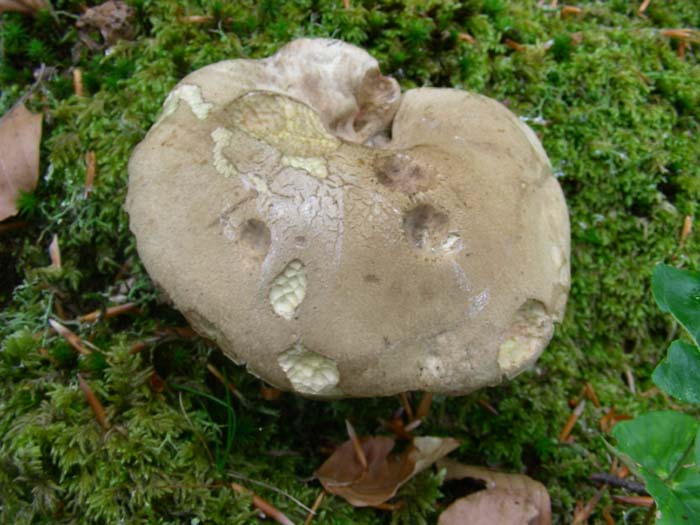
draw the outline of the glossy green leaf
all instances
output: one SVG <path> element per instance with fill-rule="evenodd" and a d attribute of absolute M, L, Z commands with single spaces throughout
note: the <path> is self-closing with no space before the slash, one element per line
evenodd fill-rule
<path fill-rule="evenodd" d="M 680 270 L 668 265 L 660 264 L 655 267 L 652 277 L 652 290 L 657 303 L 662 311 L 671 313 L 684 328 L 689 332 L 696 344 L 700 341 L 700 273 L 687 270 Z"/>
<path fill-rule="evenodd" d="M 672 411 L 647 413 L 631 421 L 618 423 L 611 432 L 618 442 L 617 449 L 624 461 L 633 461 L 632 467 L 644 478 L 647 489 L 656 501 L 660 514 L 657 525 L 677 525 L 695 523 L 700 523 L 700 466 L 697 461 L 696 441 L 699 425 L 698 421 L 689 415 Z"/>
<path fill-rule="evenodd" d="M 655 524 L 660 525 L 687 525 L 700 523 L 700 475 L 696 475 L 677 483 L 667 484 L 653 476 L 645 476 L 647 490 L 654 498 L 661 515 Z"/>
<path fill-rule="evenodd" d="M 678 340 L 673 342 L 668 351 L 666 358 L 657 366 L 652 376 L 653 381 L 665 392 L 681 401 L 693 403 L 700 403 L 700 349 L 693 345 Z"/>

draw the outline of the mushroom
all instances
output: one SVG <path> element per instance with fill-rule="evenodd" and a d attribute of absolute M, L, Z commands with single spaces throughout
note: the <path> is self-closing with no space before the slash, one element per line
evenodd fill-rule
<path fill-rule="evenodd" d="M 381 74 L 376 60 L 360 48 L 332 39 L 299 39 L 264 60 L 226 60 L 195 71 L 182 80 L 167 97 L 160 117 L 130 158 L 127 207 L 141 258 L 149 273 L 198 332 L 215 341 L 229 358 L 278 388 L 320 398 L 390 395 L 412 389 L 458 395 L 511 378 L 533 364 L 552 336 L 554 324 L 563 317 L 569 286 L 569 221 L 564 198 L 545 153 L 534 132 L 497 101 L 457 89 L 420 88 L 401 93 L 396 81 Z"/>

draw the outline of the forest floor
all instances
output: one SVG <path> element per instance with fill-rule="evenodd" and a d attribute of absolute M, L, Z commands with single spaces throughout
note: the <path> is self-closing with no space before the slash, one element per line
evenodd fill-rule
<path fill-rule="evenodd" d="M 386 433 L 380 423 L 402 406 L 399 397 L 321 402 L 271 391 L 205 341 L 189 334 L 182 316 L 164 302 L 139 261 L 124 209 L 129 154 L 154 122 L 169 90 L 187 73 L 221 59 L 267 57 L 291 39 L 302 36 L 338 38 L 366 48 L 403 87 L 428 86 L 464 88 L 498 99 L 530 125 L 542 140 L 567 199 L 572 223 L 572 287 L 566 317 L 536 367 L 506 384 L 457 398 L 435 395 L 430 413 L 416 433 L 457 438 L 462 444 L 451 456 L 472 464 L 528 474 L 548 487 L 555 524 L 571 524 L 577 503 L 588 501 L 599 489 L 588 476 L 610 470 L 611 460 L 600 421 L 611 408 L 628 416 L 671 406 L 672 401 L 653 391 L 650 375 L 674 334 L 672 321 L 657 310 L 650 293 L 650 272 L 659 261 L 696 270 L 700 262 L 700 235 L 681 236 L 682 227 L 698 217 L 700 198 L 700 44 L 686 33 L 671 30 L 700 27 L 700 6 L 696 0 L 651 1 L 640 15 L 641 0 L 579 1 L 572 7 L 513 0 L 422 1 L 244 0 L 239 2 L 147 0 L 128 1 L 137 15 L 124 31 L 108 37 L 75 28 L 84 2 L 56 0 L 52 9 L 32 14 L 4 13 L 0 18 L 0 114 L 26 95 L 27 107 L 44 115 L 40 176 L 37 191 L 20 199 L 20 214 L 0 226 L 0 523 L 156 524 L 239 524 L 259 522 L 249 496 L 240 496 L 228 486 L 233 480 L 253 490 L 300 524 L 308 513 L 282 492 L 310 506 L 321 489 L 312 476 L 332 448 L 346 439 L 345 420 L 351 420 L 360 435 Z M 405 505 L 395 512 L 354 508 L 338 497 L 325 497 L 314 524 L 432 523 L 454 496 L 451 486 L 440 487 L 440 472 L 427 471 L 407 483 L 395 498 Z M 613 500 L 609 489 L 592 512 L 589 523 L 642 523 L 645 513 Z M 60 321 L 97 350 L 81 356 L 48 325 L 51 319 Z M 78 322 L 78 316 L 121 302 L 134 302 L 138 309 L 94 322 Z M 601 403 L 587 402 L 568 439 L 559 438 L 586 383 Z M 109 430 L 103 429 L 79 386 L 81 376 L 104 407 Z M 247 401 L 230 395 L 207 365 L 223 372 Z M 89 198 L 85 196 L 86 169 L 93 154 L 96 170 Z M 52 266 L 48 248 L 55 234 L 63 263 Z M 76 94 L 75 70 L 82 72 L 82 94 Z"/>

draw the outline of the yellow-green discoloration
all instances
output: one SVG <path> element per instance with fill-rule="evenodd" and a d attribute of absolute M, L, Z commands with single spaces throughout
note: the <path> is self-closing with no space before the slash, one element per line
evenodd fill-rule
<path fill-rule="evenodd" d="M 529 360 L 537 348 L 537 341 L 533 340 L 528 340 L 524 338 L 514 337 L 503 342 L 499 347 L 498 362 L 499 366 L 504 373 L 508 375 L 513 371 L 517 370 Z"/>
<path fill-rule="evenodd" d="M 237 171 L 233 164 L 226 157 L 223 152 L 225 148 L 230 147 L 233 133 L 225 128 L 216 128 L 211 134 L 212 140 L 214 141 L 213 156 L 213 163 L 215 168 L 218 172 L 226 177 L 231 177 L 237 175 Z"/>
<path fill-rule="evenodd" d="M 306 294 L 307 280 L 305 268 L 303 263 L 297 259 L 290 262 L 280 274 L 274 279 L 269 296 L 272 307 L 276 314 L 288 320 L 292 319 L 297 309 L 304 299 Z"/>
<path fill-rule="evenodd" d="M 234 126 L 244 131 L 255 138 L 266 142 L 280 151 L 283 155 L 291 157 L 320 157 L 333 151 L 339 147 L 340 141 L 327 132 L 317 114 L 309 107 L 288 97 L 267 93 L 253 93 L 240 98 L 232 104 L 230 116 Z"/>
<path fill-rule="evenodd" d="M 309 174 L 317 178 L 322 179 L 326 178 L 328 174 L 327 164 L 325 159 L 317 157 L 297 157 L 283 156 L 281 160 L 282 165 L 303 170 Z"/>
<path fill-rule="evenodd" d="M 338 396 L 343 394 L 337 386 L 340 376 L 336 362 L 306 348 L 299 342 L 292 348 L 281 354 L 278 358 L 278 363 L 297 392 L 304 394 L 327 396 Z"/>
<path fill-rule="evenodd" d="M 184 84 L 179 86 L 169 94 L 164 103 L 161 118 L 162 119 L 175 112 L 180 100 L 185 101 L 198 119 L 205 120 L 208 116 L 214 105 L 204 101 L 201 89 L 199 86 L 191 84 Z"/>

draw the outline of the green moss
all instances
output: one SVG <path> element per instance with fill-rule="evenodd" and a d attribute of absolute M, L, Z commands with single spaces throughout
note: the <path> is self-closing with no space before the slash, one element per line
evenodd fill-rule
<path fill-rule="evenodd" d="M 454 436 L 464 441 L 456 456 L 473 463 L 526 472 L 548 485 L 552 498 L 555 524 L 570 523 L 575 502 L 592 496 L 588 474 L 609 467 L 597 422 L 604 413 L 589 403 L 574 433 L 576 444 L 559 444 L 556 439 L 571 410 L 567 403 L 590 380 L 604 405 L 631 414 L 668 406 L 664 398 L 631 395 L 623 376 L 627 367 L 634 372 L 638 392 L 651 387 L 650 372 L 663 353 L 672 328 L 654 306 L 648 285 L 653 264 L 663 261 L 698 268 L 700 242 L 695 234 L 681 248 L 678 241 L 684 215 L 697 216 L 700 199 L 700 50 L 696 44 L 680 60 L 674 43 L 660 34 L 658 28 L 700 27 L 700 9 L 695 1 L 651 2 L 645 19 L 637 15 L 634 1 L 580 2 L 583 15 L 565 18 L 532 2 L 497 0 L 352 2 L 347 10 L 336 0 L 238 2 L 142 0 L 133 3 L 140 19 L 136 40 L 115 45 L 108 54 L 80 49 L 71 13 L 80 14 L 80 2 L 54 1 L 55 12 L 33 18 L 7 13 L 1 18 L 0 110 L 6 111 L 34 82 L 33 73 L 43 62 L 58 69 L 29 99 L 33 108 L 47 110 L 42 147 L 42 177 L 34 197 L 22 199 L 23 230 L 0 234 L 0 342 L 0 523 L 258 523 L 248 499 L 224 486 L 238 475 L 274 486 L 311 505 L 320 487 L 307 479 L 323 459 L 322 450 L 344 439 L 344 418 L 350 418 L 361 433 L 377 432 L 377 418 L 387 418 L 399 405 L 395 398 L 318 403 L 287 395 L 274 402 L 262 400 L 258 381 L 203 342 L 171 336 L 137 354 L 129 353 L 131 343 L 147 340 L 164 327 L 185 324 L 179 314 L 163 304 L 139 262 L 123 208 L 129 154 L 154 121 L 168 90 L 188 72 L 220 59 L 267 56 L 295 36 L 339 37 L 367 48 L 405 88 L 424 85 L 461 87 L 496 97 L 527 120 L 541 138 L 565 192 L 571 213 L 573 286 L 566 318 L 535 370 L 506 385 L 454 400 L 438 396 L 422 433 Z M 45 328 L 59 303 L 69 318 L 106 305 L 113 294 L 123 294 L 142 308 L 139 314 L 70 327 L 100 350 L 91 358 L 78 357 L 64 341 Z M 435 473 L 426 473 L 402 490 L 411 511 L 393 515 L 396 523 L 434 522 L 440 500 Z M 391 514 L 352 507 L 330 496 L 321 507 L 317 523 L 346 524 L 391 523 Z M 235 413 L 235 434 L 229 454 L 223 454 L 232 428 L 224 389 L 205 369 L 209 360 L 225 371 L 248 402 L 229 399 Z M 106 433 L 99 427 L 76 382 L 79 370 L 105 405 L 112 427 Z M 306 512 L 277 492 L 242 481 L 301 523 Z M 84 198 L 85 153 L 96 152 L 97 175 L 91 197 Z M 54 233 L 60 238 L 64 269 L 51 271 L 46 250 Z M 83 69 L 86 97 L 72 94 L 71 66 Z M 181 16 L 213 15 L 210 24 L 182 24 Z M 162 393 L 151 386 L 154 369 L 166 381 Z M 504 43 L 507 37 L 527 46 L 516 52 Z M 494 416 L 478 400 L 487 399 L 499 412 Z M 458 37 L 464 31 L 476 38 L 476 45 Z M 596 513 L 590 523 L 605 523 Z"/>

